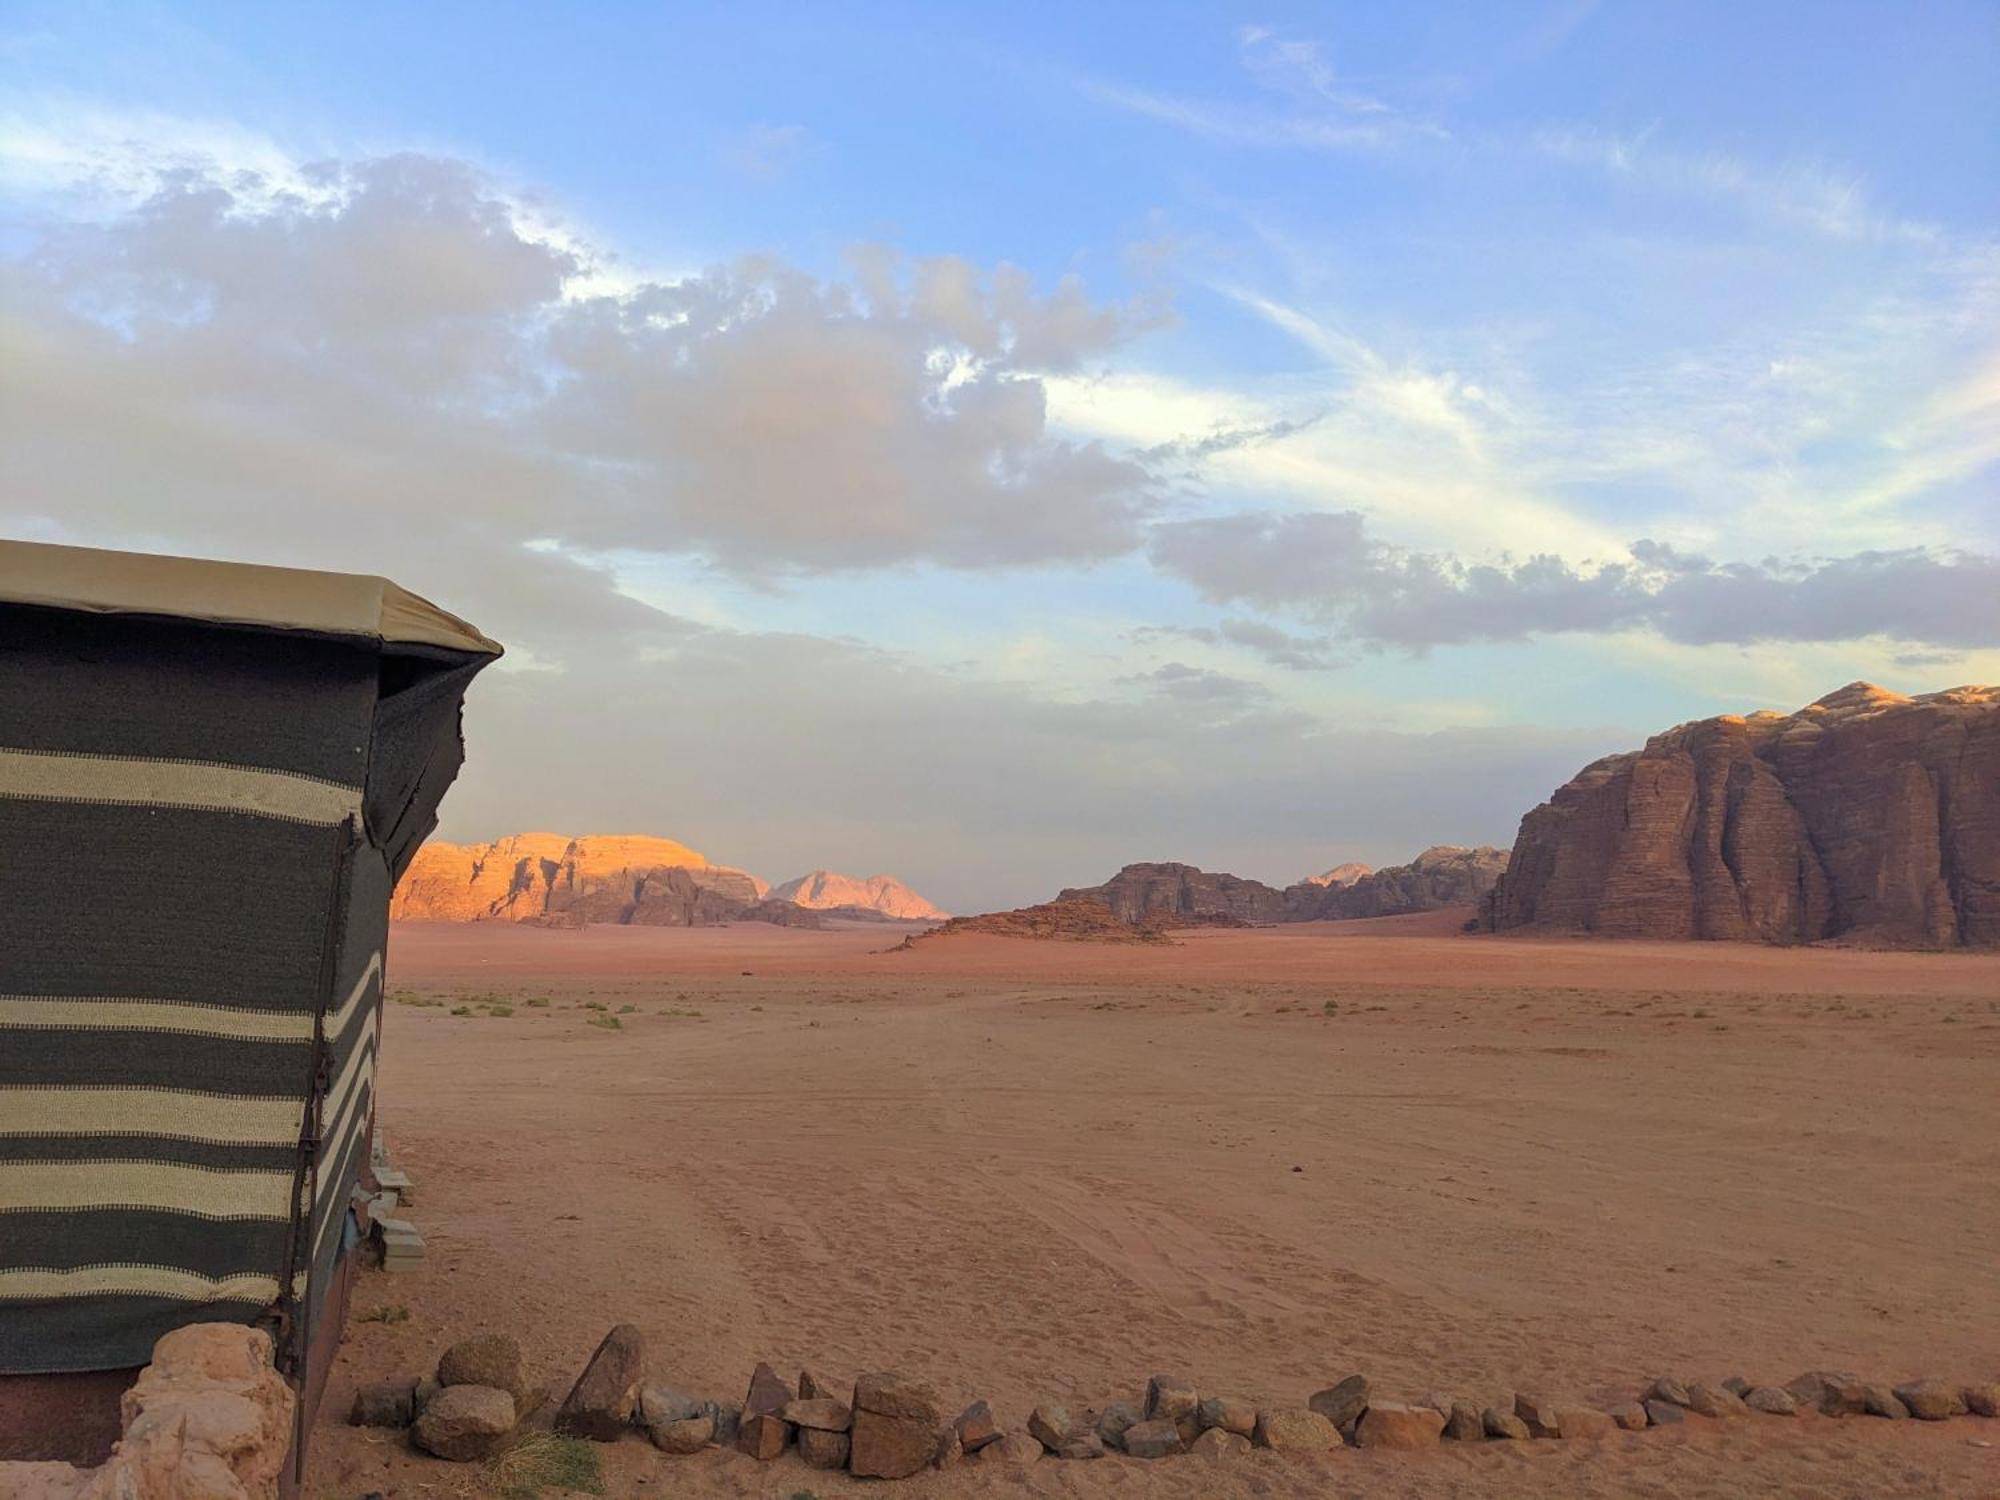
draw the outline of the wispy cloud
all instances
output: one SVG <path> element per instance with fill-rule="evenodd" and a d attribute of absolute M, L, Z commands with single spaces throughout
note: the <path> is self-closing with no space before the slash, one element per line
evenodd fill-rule
<path fill-rule="evenodd" d="M 1783 220 L 1835 239 L 1937 240 L 1940 232 L 1936 226 L 1883 213 L 1871 204 L 1866 183 L 1859 175 L 1809 163 L 1769 166 L 1726 151 L 1688 151 L 1666 142 L 1657 127 L 1625 135 L 1589 126 L 1568 124 L 1541 127 L 1528 138 L 1528 148 L 1549 160 L 1599 171 L 1653 190 L 1727 200 L 1751 214 Z"/>
<path fill-rule="evenodd" d="M 1248 104 L 1226 99 L 1190 97 L 1081 74 L 1072 79 L 1081 96 L 1103 106 L 1162 123 L 1217 142 L 1254 148 L 1347 152 L 1380 150 L 1419 141 L 1448 140 L 1449 132 L 1433 120 L 1401 110 L 1382 99 L 1343 84 L 1319 41 L 1285 36 L 1269 27 L 1248 26 L 1237 33 L 1237 64 L 1243 76 L 1277 105 Z"/>

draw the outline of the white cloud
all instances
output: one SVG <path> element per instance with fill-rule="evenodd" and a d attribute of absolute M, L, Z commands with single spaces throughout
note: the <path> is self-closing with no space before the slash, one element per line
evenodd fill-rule
<path fill-rule="evenodd" d="M 1895 217 L 1874 209 L 1862 178 L 1807 162 L 1772 169 L 1725 151 L 1690 152 L 1667 145 L 1655 129 L 1624 135 L 1581 124 L 1543 126 L 1529 137 L 1531 149 L 1555 161 L 1600 170 L 1670 193 L 1698 195 L 1730 201 L 1750 214 L 1783 220 L 1836 239 L 1886 238 L 1929 242 L 1940 237 L 1936 226 Z"/>
<path fill-rule="evenodd" d="M 1154 498 L 1145 468 L 1098 445 L 1049 431 L 1042 378 L 1105 353 L 1158 315 L 1155 308 L 1096 305 L 1072 279 L 1039 291 L 1017 270 L 870 253 L 851 284 L 824 284 L 776 261 L 751 261 L 610 296 L 577 297 L 576 280 L 598 257 L 531 228 L 513 195 L 464 162 L 408 155 L 296 169 L 317 191 L 307 198 L 244 172 L 178 172 L 136 206 L 108 217 L 52 222 L 27 257 L 2 266 L 7 501 L 17 524 L 53 517 L 78 531 L 140 526 L 312 558 L 322 536 L 338 551 L 390 536 L 523 569 L 623 547 L 695 555 L 746 574 L 880 567 L 924 560 L 977 568 L 1132 552 Z M 522 551 L 535 537 L 559 544 L 556 553 Z"/>

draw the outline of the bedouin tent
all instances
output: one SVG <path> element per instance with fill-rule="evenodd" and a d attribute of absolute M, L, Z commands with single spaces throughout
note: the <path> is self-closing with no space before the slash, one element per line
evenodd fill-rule
<path fill-rule="evenodd" d="M 0 1458 L 5 1452 L 9 1387 L 17 1429 L 28 1406 L 14 1377 L 135 1368 L 162 1334 L 195 1321 L 246 1321 L 271 1328 L 282 1368 L 302 1389 L 337 1340 L 358 1225 L 350 1204 L 369 1153 L 389 895 L 461 765 L 460 706 L 467 684 L 502 648 L 462 621 L 385 579 L 0 541 Z"/>

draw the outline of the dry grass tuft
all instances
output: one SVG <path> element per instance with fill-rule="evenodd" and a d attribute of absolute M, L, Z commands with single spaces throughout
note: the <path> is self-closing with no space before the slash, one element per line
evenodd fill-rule
<path fill-rule="evenodd" d="M 541 1431 L 523 1433 L 516 1441 L 487 1462 L 488 1486 L 504 1500 L 536 1500 L 546 1489 L 597 1495 L 604 1494 L 600 1457 L 596 1447 L 588 1441 Z"/>

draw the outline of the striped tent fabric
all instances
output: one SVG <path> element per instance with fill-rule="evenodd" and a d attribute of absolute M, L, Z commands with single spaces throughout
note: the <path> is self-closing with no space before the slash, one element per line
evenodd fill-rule
<path fill-rule="evenodd" d="M 436 610 L 419 630 L 388 631 L 345 575 L 297 575 L 342 583 L 303 624 L 231 583 L 238 571 L 282 607 L 270 570 L 193 563 L 127 609 L 115 599 L 52 600 L 34 553 L 53 553 L 86 584 L 98 576 L 70 550 L 0 544 L 0 1376 L 142 1365 L 161 1334 L 194 1321 L 262 1322 L 275 1332 L 286 1368 L 299 1370 L 324 1326 L 325 1295 L 352 1243 L 350 1206 L 371 1135 L 389 895 L 460 764 L 459 711 L 465 686 L 499 649 Z"/>

